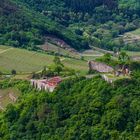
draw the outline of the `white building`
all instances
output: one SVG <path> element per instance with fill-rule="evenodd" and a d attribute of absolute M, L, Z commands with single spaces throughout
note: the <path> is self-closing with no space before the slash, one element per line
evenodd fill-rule
<path fill-rule="evenodd" d="M 31 79 L 31 85 L 35 88 L 41 91 L 41 90 L 50 91 L 48 92 L 53 92 L 54 90 L 62 80 L 60 77 L 54 77 L 49 79 L 39 80 Z"/>

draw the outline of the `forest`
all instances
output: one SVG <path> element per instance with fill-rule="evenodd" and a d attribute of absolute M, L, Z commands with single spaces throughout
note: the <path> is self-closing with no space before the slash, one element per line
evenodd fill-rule
<path fill-rule="evenodd" d="M 52 35 L 57 36 L 61 38 L 70 44 L 70 45 L 78 50 L 80 49 L 84 49 L 88 48 L 88 42 L 81 38 L 83 37 L 77 36 L 69 30 L 67 29 L 63 26 L 56 22 L 51 20 L 39 13 L 34 12 L 36 11 L 31 10 L 18 1 L 16 1 L 4 0 L 0 1 L 0 24 L 1 22 L 0 31 L 0 44 L 29 49 L 33 50 L 37 49 L 36 45 L 38 45 L 43 44 L 44 40 L 44 36 L 48 35 Z"/>
<path fill-rule="evenodd" d="M 58 140 L 62 139 L 73 140 L 125 140 L 123 139 L 132 140 L 139 140 L 140 136 L 140 111 L 139 96 L 140 86 L 139 88 L 140 80 L 140 75 L 138 71 L 135 71 L 132 76 L 132 79 L 117 80 L 112 86 L 104 81 L 98 76 L 92 79 L 85 79 L 84 77 L 74 78 L 65 81 L 61 83 L 57 90 L 52 94 L 41 92 L 34 90 L 30 86 L 28 82 L 20 81 L 9 82 L 7 81 L 0 83 L 1 88 L 12 87 L 16 87 L 23 93 L 19 100 L 15 105 L 9 105 L 6 111 L 0 114 L 0 138 L 6 140 L 26 139 L 49 140 Z"/>
<path fill-rule="evenodd" d="M 93 46 L 105 49 L 112 50 L 115 48 L 113 47 L 120 48 L 130 50 L 138 50 L 139 44 L 127 45 L 120 39 L 114 39 L 127 32 L 132 31 L 140 27 L 140 15 L 139 11 L 140 7 L 140 2 L 137 0 L 130 0 L 126 2 L 125 0 L 81 0 L 54 0 L 40 0 L 42 1 L 34 0 L 2 0 L 0 3 L 0 20 L 1 24 L 0 29 L 0 44 L 10 45 L 12 46 L 26 48 L 35 50 L 38 49 L 36 46 L 44 43 L 44 38 L 48 35 L 52 35 L 62 39 L 66 42 L 73 47 L 78 50 L 88 49 L 90 45 Z"/>

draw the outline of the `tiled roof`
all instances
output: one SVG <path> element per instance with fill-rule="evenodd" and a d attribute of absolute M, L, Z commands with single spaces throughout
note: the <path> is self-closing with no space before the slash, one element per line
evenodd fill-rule
<path fill-rule="evenodd" d="M 48 82 L 53 83 L 58 83 L 62 81 L 63 80 L 59 77 L 56 77 L 49 79 Z"/>

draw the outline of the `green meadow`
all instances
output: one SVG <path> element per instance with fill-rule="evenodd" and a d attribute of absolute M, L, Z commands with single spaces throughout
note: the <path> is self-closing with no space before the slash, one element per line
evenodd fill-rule
<path fill-rule="evenodd" d="M 53 64 L 53 62 L 54 56 L 46 53 L 42 53 L 33 51 L 27 51 L 29 50 L 15 48 L 4 46 L 0 46 L 0 71 L 3 72 L 8 73 L 12 71 L 10 70 L 14 70 L 13 69 L 17 71 L 17 73 L 30 73 L 40 71 L 44 66 L 48 66 L 52 64 Z M 87 72 L 88 70 L 87 62 L 86 61 L 73 59 L 67 58 L 62 57 L 61 59 L 62 61 L 67 67 L 72 68 L 79 71 L 83 72 Z"/>

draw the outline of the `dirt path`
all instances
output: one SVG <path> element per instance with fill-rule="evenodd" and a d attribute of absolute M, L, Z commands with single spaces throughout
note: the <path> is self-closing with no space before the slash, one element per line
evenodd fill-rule
<path fill-rule="evenodd" d="M 14 48 L 10 48 L 2 51 L 0 51 L 0 55 L 1 54 L 13 49 Z"/>
<path fill-rule="evenodd" d="M 108 53 L 112 55 L 114 55 L 113 51 L 110 51 L 99 48 L 91 46 L 89 47 L 94 48 L 92 49 L 96 50 L 102 53 Z"/>
<path fill-rule="evenodd" d="M 132 60 L 136 61 L 140 61 L 140 56 L 132 56 L 132 58 L 131 56 Z"/>
<path fill-rule="evenodd" d="M 104 55 L 102 54 L 82 54 L 82 56 L 88 56 L 91 57 L 89 56 L 93 57 L 91 56 L 96 57 L 100 57 Z"/>

